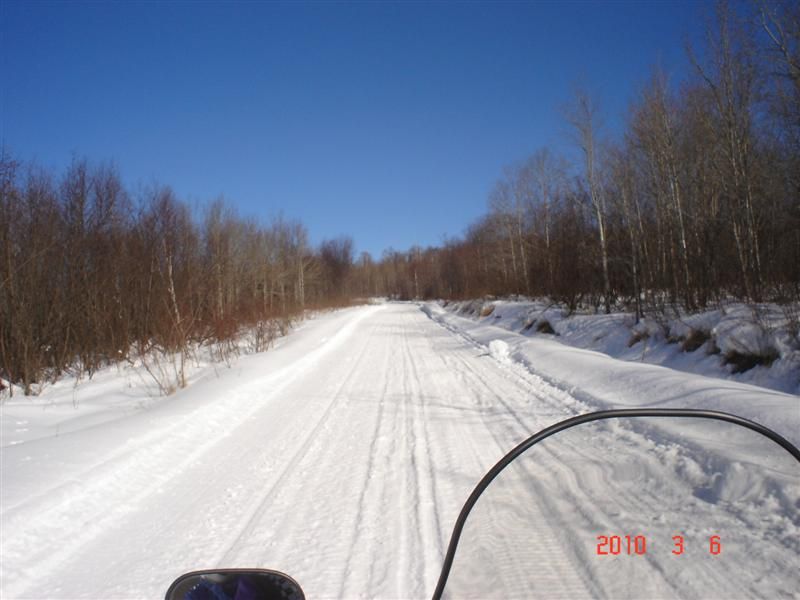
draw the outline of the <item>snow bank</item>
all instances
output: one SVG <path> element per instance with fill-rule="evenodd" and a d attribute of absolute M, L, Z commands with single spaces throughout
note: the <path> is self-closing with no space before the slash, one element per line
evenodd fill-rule
<path fill-rule="evenodd" d="M 65 376 L 54 382 L 45 382 L 34 387 L 37 395 L 25 396 L 21 387 L 14 386 L 14 396 L 9 395 L 9 382 L 0 379 L 0 447 L 6 447 L 38 439 L 61 436 L 125 418 L 169 402 L 172 396 L 164 391 L 178 391 L 179 385 L 180 355 L 151 352 L 145 356 L 107 366 L 95 372 L 91 379 L 85 375 Z M 244 359 L 261 355 L 253 338 L 255 334 L 251 329 L 233 343 L 202 345 L 196 347 L 184 357 L 183 370 L 187 386 L 207 385 L 210 380 L 219 378 L 220 374 L 236 366 L 240 369 Z M 292 331 L 300 331 L 312 320 L 328 312 L 349 312 L 353 309 L 337 309 L 330 311 L 307 311 L 302 320 L 292 324 Z M 287 342 L 283 332 L 275 331 L 272 335 L 281 334 L 268 343 L 270 348 L 275 349 Z"/>
<path fill-rule="evenodd" d="M 783 309 L 775 305 L 748 306 L 740 303 L 691 315 L 683 315 L 657 320 L 648 316 L 636 324 L 633 313 L 595 314 L 571 314 L 562 306 L 542 301 L 473 300 L 440 304 L 449 312 L 531 337 L 554 339 L 571 346 L 600 352 L 619 359 L 659 365 L 687 372 L 752 384 L 797 395 L 800 391 L 800 335 Z"/>
<path fill-rule="evenodd" d="M 554 386 L 567 390 L 575 398 L 595 410 L 615 408 L 654 407 L 683 407 L 725 411 L 761 422 L 800 446 L 800 397 L 735 381 L 690 374 L 632 358 L 624 352 L 632 323 L 627 315 L 580 316 L 568 318 L 552 307 L 540 307 L 538 313 L 552 318 L 551 325 L 561 336 L 529 333 L 539 318 L 533 315 L 532 304 L 496 302 L 490 316 L 476 317 L 473 311 L 474 303 L 444 307 L 435 303 L 427 303 L 421 308 L 430 317 L 455 333 L 486 347 L 492 356 L 496 356 L 501 348 L 507 348 L 509 358 Z M 671 366 L 684 364 L 676 358 L 681 350 L 654 335 L 636 349 L 641 356 Z M 574 347 L 560 341 L 566 338 L 578 343 L 605 349 L 608 353 Z M 617 360 L 608 355 L 615 349 L 628 361 Z M 453 314 L 460 306 L 470 319 Z M 706 356 L 703 361 L 718 361 L 716 356 Z"/>

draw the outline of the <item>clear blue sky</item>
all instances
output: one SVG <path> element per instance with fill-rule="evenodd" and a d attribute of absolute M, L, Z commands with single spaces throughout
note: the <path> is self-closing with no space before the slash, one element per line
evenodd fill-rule
<path fill-rule="evenodd" d="M 341 234 L 353 235 L 357 248 L 379 257 L 384 248 L 440 244 L 444 235 L 457 235 L 485 209 L 487 194 L 503 168 L 545 145 L 564 150 L 566 129 L 559 112 L 578 80 L 599 92 L 610 136 L 620 131 L 629 103 L 656 63 L 679 81 L 688 68 L 682 43 L 686 35 L 697 39 L 707 7 L 695 2 L 414 3 L 134 3 L 23 2 L 0 0 L 0 123 L 5 146 L 18 158 L 61 171 L 74 155 L 117 164 L 129 188 L 155 181 L 171 185 L 182 199 L 203 202 L 222 195 L 244 215 L 267 219 L 278 213 L 304 221 L 314 242 Z"/>

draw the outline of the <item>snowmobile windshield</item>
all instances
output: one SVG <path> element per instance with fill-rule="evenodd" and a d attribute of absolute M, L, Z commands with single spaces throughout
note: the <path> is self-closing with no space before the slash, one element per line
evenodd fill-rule
<path fill-rule="evenodd" d="M 441 579 L 436 594 L 457 598 L 795 598 L 800 584 L 800 453 L 742 425 L 700 416 L 623 416 L 583 423 L 560 430 L 524 450 L 492 479 L 466 516 L 445 584 Z"/>

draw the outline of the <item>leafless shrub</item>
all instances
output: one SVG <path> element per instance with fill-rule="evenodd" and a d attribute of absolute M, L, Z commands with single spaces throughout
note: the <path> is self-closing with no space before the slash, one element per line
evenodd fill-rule
<path fill-rule="evenodd" d="M 642 341 L 647 341 L 650 337 L 649 333 L 645 330 L 637 330 L 632 333 L 627 344 L 629 348 L 633 346 Z"/>
<path fill-rule="evenodd" d="M 248 347 L 248 352 L 257 353 L 266 351 L 280 334 L 280 330 L 279 323 L 273 319 L 265 319 L 257 322 L 250 332 L 248 338 L 249 342 Z"/>
<path fill-rule="evenodd" d="M 757 366 L 761 365 L 769 367 L 779 356 L 777 352 L 773 350 L 768 350 L 761 354 L 744 353 L 733 350 L 727 352 L 723 358 L 723 364 L 732 366 L 731 372 L 735 374 L 745 372 Z"/>
<path fill-rule="evenodd" d="M 693 352 L 702 347 L 705 343 L 711 339 L 710 333 L 704 330 L 697 328 L 692 328 L 687 336 L 681 343 L 681 350 L 684 352 Z"/>
<path fill-rule="evenodd" d="M 555 335 L 556 333 L 552 326 L 548 320 L 542 319 L 536 325 L 536 332 L 541 333 Z"/>
<path fill-rule="evenodd" d="M 170 395 L 186 385 L 185 372 L 185 357 L 180 353 L 169 352 L 157 347 L 139 348 L 136 359 L 131 358 L 127 361 L 138 374 L 140 366 L 156 386 L 159 394 L 164 395 Z"/>
<path fill-rule="evenodd" d="M 798 342 L 800 342 L 800 303 L 796 302 L 790 302 L 782 306 L 783 313 L 786 320 L 786 326 L 792 338 Z"/>

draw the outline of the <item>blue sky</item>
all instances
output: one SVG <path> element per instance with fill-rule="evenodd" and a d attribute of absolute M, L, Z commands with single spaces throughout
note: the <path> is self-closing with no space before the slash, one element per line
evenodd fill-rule
<path fill-rule="evenodd" d="M 314 242 L 341 234 L 351 234 L 358 248 L 379 257 L 383 249 L 440 244 L 445 236 L 458 235 L 485 210 L 487 194 L 503 169 L 543 146 L 570 152 L 561 110 L 579 80 L 599 94 L 609 135 L 619 134 L 631 100 L 657 63 L 677 82 L 689 71 L 682 40 L 700 36 L 705 5 L 695 2 L 411 3 L 135 3 L 21 2 L 0 0 L 0 123 L 4 145 L 17 158 L 61 171 L 73 156 L 116 163 L 130 189 L 155 181 L 171 185 L 182 199 L 201 203 L 222 195 L 243 215 L 266 219 L 279 214 L 304 221 Z"/>

